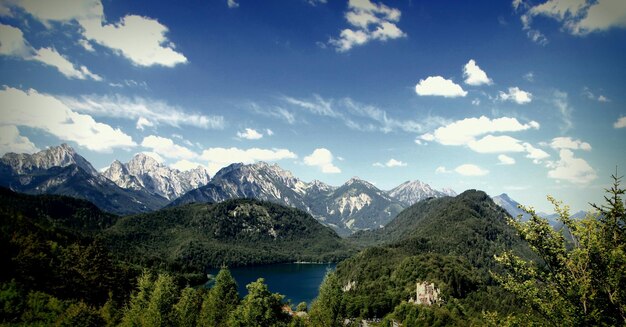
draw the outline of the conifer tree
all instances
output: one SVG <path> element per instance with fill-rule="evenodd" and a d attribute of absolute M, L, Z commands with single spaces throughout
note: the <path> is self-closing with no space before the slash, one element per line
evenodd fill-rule
<path fill-rule="evenodd" d="M 199 320 L 199 324 L 203 326 L 226 326 L 229 314 L 236 308 L 239 303 L 239 298 L 236 281 L 235 281 L 227 267 L 223 266 L 220 270 L 215 279 L 215 284 L 207 294 L 204 299 L 202 305 Z"/>

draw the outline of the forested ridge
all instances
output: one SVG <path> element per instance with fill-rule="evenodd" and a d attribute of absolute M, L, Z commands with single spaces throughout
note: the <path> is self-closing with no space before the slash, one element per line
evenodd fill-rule
<path fill-rule="evenodd" d="M 0 322 L 4 325 L 139 326 L 330 326 L 357 325 L 363 321 L 375 326 L 422 326 L 465 325 L 469 326 L 622 325 L 626 322 L 626 251 L 625 212 L 620 178 L 614 176 L 614 185 L 607 190 L 606 203 L 595 205 L 596 213 L 579 220 L 571 219 L 567 207 L 550 197 L 564 227 L 556 231 L 530 208 L 524 208 L 532 217 L 524 222 L 509 216 L 482 191 L 469 190 L 455 197 L 424 200 L 405 210 L 385 228 L 356 234 L 346 241 L 303 212 L 273 204 L 251 200 L 234 200 L 216 204 L 191 204 L 147 214 L 120 217 L 103 213 L 87 202 L 58 196 L 27 196 L 2 189 L 0 201 L 2 267 L 0 286 Z M 247 286 L 248 295 L 241 298 L 226 265 L 287 261 L 294 258 L 340 261 L 335 272 L 329 273 L 320 287 L 318 298 L 308 305 L 285 303 L 283 296 L 271 292 L 261 279 Z M 431 305 L 415 303 L 417 283 L 432 284 L 438 292 Z M 201 286 L 206 280 L 203 269 L 209 266 L 223 266 L 208 289 Z M 355 254 L 353 243 L 364 249 Z"/>

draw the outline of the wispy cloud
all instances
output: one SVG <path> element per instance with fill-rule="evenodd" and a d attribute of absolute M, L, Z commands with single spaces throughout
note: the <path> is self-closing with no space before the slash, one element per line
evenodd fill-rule
<path fill-rule="evenodd" d="M 142 126 L 159 125 L 161 124 L 179 127 L 184 125 L 207 129 L 223 129 L 225 125 L 225 121 L 222 116 L 201 114 L 188 112 L 178 107 L 170 105 L 162 101 L 139 97 L 129 98 L 120 95 L 108 96 L 88 95 L 76 98 L 68 97 L 61 98 L 63 102 L 75 111 L 87 113 L 97 116 L 119 118 L 133 120 L 142 120 Z"/>
<path fill-rule="evenodd" d="M 360 103 L 350 98 L 343 98 L 338 100 L 332 99 L 325 99 L 318 95 L 314 95 L 311 99 L 299 99 L 291 97 L 283 97 L 282 100 L 293 107 L 315 115 L 333 118 L 343 122 L 348 128 L 356 130 L 364 131 L 389 133 L 395 131 L 400 131 L 414 133 L 422 132 L 423 128 L 422 123 L 415 120 L 407 119 L 402 120 L 391 117 L 386 111 L 375 106 Z"/>

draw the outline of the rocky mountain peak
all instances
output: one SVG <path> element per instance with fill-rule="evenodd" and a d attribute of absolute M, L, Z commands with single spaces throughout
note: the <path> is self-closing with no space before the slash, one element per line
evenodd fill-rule
<path fill-rule="evenodd" d="M 67 144 L 64 143 L 58 146 L 53 146 L 33 154 L 25 154 L 7 153 L 2 157 L 2 161 L 9 166 L 16 172 L 20 174 L 32 172 L 36 170 L 43 170 L 55 167 L 66 167 L 73 164 L 77 165 L 91 175 L 95 176 L 99 174 L 86 159 L 76 153 L 74 149 Z"/>

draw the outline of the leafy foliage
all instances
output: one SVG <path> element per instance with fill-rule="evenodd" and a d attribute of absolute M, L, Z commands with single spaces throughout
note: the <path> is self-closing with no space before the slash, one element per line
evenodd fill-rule
<path fill-rule="evenodd" d="M 620 178 L 613 176 L 614 182 L 612 188 L 606 190 L 609 196 L 605 197 L 607 204 L 602 206 L 593 205 L 598 211 L 598 215 L 589 215 L 581 220 L 571 220 L 569 213 L 569 208 L 551 197 L 547 198 L 553 203 L 561 221 L 566 228 L 567 237 L 549 227 L 548 222 L 540 217 L 530 208 L 522 208 L 532 216 L 528 222 L 510 220 L 521 237 L 529 243 L 533 251 L 542 259 L 538 262 L 525 260 L 509 252 L 503 253 L 499 258 L 500 263 L 507 269 L 506 273 L 496 275 L 497 279 L 507 289 L 515 294 L 550 323 L 558 325 L 563 324 L 573 326 L 606 325 L 622 325 L 626 323 L 626 242 L 625 223 L 626 213 L 621 195 L 625 192 L 620 187 Z"/>

